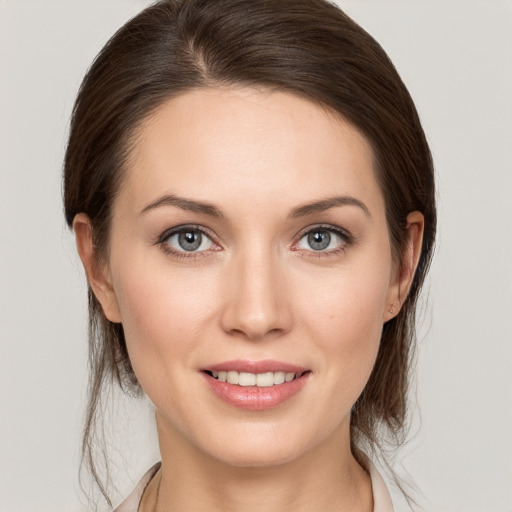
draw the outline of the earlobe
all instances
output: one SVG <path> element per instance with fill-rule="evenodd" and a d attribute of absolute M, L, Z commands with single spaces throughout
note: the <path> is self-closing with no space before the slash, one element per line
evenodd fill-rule
<path fill-rule="evenodd" d="M 388 291 L 387 308 L 384 314 L 384 322 L 388 321 L 399 313 L 400 309 L 408 294 L 412 284 L 421 253 L 424 228 L 424 215 L 418 211 L 413 211 L 407 217 L 407 233 L 405 246 L 401 256 L 401 262 L 393 281 Z"/>
<path fill-rule="evenodd" d="M 88 282 L 94 294 L 100 303 L 104 313 L 108 320 L 117 323 L 121 322 L 120 314 L 116 295 L 111 281 L 111 277 L 106 263 L 102 263 L 95 251 L 92 234 L 92 228 L 90 220 L 86 214 L 81 213 L 76 215 L 73 221 L 73 228 L 75 235 L 76 244 L 78 253 L 84 267 Z"/>

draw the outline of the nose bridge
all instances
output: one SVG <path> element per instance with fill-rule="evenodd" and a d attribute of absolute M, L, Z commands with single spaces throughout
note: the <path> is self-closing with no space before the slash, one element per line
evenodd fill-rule
<path fill-rule="evenodd" d="M 222 315 L 223 327 L 227 332 L 242 334 L 246 337 L 253 340 L 262 338 L 271 333 L 286 332 L 289 328 L 291 318 L 287 303 L 285 290 L 283 288 L 283 276 L 278 255 L 265 243 L 253 243 L 239 251 L 231 263 L 229 270 L 230 293 Z"/>

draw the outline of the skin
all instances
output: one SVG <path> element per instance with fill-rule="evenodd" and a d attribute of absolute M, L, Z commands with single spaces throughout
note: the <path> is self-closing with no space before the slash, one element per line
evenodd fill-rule
<path fill-rule="evenodd" d="M 289 93 L 234 88 L 194 90 L 168 101 L 142 124 L 114 207 L 108 259 L 99 261 L 92 248 L 89 218 L 80 213 L 74 223 L 78 249 L 91 285 L 109 320 L 123 323 L 129 354 L 139 382 L 155 407 L 163 468 L 147 488 L 140 510 L 154 510 L 158 498 L 158 510 L 263 511 L 373 511 L 370 478 L 350 454 L 350 410 L 366 384 L 376 358 L 383 323 L 399 312 L 419 259 L 424 217 L 416 211 L 408 216 L 408 237 L 401 268 L 392 258 L 383 196 L 375 178 L 372 150 L 367 140 L 354 126 L 323 108 Z M 236 359 L 260 360 L 271 359 L 300 365 L 311 372 L 303 389 L 284 404 L 266 411 L 247 411 L 228 405 L 210 391 L 200 370 L 213 364 Z M 205 229 L 209 237 L 198 252 L 185 252 L 173 237 L 163 241 L 162 234 L 174 227 L 191 224 Z M 144 209 L 170 194 L 211 205 L 223 213 L 221 217 L 168 204 Z M 313 251 L 304 234 L 320 226 L 341 230 L 346 236 L 332 234 L 329 249 Z M 355 199 L 362 204 L 344 204 L 298 216 L 293 214 L 300 206 L 336 196 Z"/>

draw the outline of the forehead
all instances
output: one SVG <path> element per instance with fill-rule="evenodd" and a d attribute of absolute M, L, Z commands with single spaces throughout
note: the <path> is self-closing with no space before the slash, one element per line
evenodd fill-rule
<path fill-rule="evenodd" d="M 187 92 L 164 103 L 140 125 L 130 156 L 126 178 L 121 187 L 120 196 L 140 208 L 162 193 L 173 193 L 204 200 L 246 204 L 247 202 L 288 206 L 328 195 L 357 195 L 369 202 L 382 206 L 383 199 L 375 178 L 373 151 L 367 139 L 351 124 L 326 108 L 290 93 L 262 91 L 250 88 L 237 89 L 200 89 Z"/>

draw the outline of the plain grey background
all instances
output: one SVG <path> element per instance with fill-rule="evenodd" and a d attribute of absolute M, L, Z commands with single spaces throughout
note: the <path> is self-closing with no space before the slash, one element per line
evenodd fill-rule
<path fill-rule="evenodd" d="M 439 195 L 439 235 L 436 255 L 427 291 L 429 296 L 419 342 L 418 391 L 420 414 L 414 414 L 413 440 L 400 452 L 400 459 L 425 495 L 425 509 L 437 512 L 512 512 L 512 201 L 512 2 L 508 0 L 340 0 L 339 4 L 381 43 L 393 60 L 416 102 L 435 157 Z M 86 382 L 86 285 L 71 236 L 64 224 L 61 202 L 60 173 L 71 107 L 83 74 L 102 45 L 122 23 L 151 2 L 139 0 L 0 0 L 0 512 L 77 511 L 86 509 L 77 484 L 80 429 Z M 119 402 L 122 429 L 116 462 L 120 493 L 125 493 L 157 457 L 148 404 Z"/>

